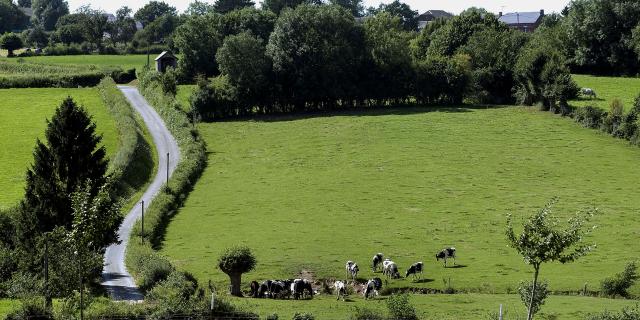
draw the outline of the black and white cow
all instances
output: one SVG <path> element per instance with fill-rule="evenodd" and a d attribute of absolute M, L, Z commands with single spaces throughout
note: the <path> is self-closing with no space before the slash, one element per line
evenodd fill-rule
<path fill-rule="evenodd" d="M 412 264 L 406 272 L 405 277 L 406 278 L 408 278 L 409 275 L 412 275 L 415 280 L 416 276 L 418 276 L 420 278 L 422 278 L 423 270 L 423 262 L 419 262 Z"/>
<path fill-rule="evenodd" d="M 291 284 L 291 291 L 295 300 L 306 297 L 310 298 L 313 298 L 313 290 L 311 282 L 306 279 L 295 279 Z"/>
<path fill-rule="evenodd" d="M 378 253 L 374 255 L 372 259 L 372 271 L 375 272 L 376 272 L 383 261 L 384 256 L 382 253 Z"/>
<path fill-rule="evenodd" d="M 347 261 L 346 265 L 345 266 L 347 276 L 347 280 L 351 275 L 352 280 L 355 280 L 359 271 L 359 268 L 355 262 L 351 261 Z"/>
<path fill-rule="evenodd" d="M 438 253 L 436 254 L 436 258 L 438 262 L 441 258 L 442 259 L 444 260 L 444 265 L 446 268 L 447 264 L 447 259 L 453 259 L 454 263 L 454 265 L 456 264 L 455 260 L 456 256 L 456 250 L 454 247 L 450 247 L 442 250 Z"/>
<path fill-rule="evenodd" d="M 266 280 L 259 285 L 257 297 L 260 298 L 270 297 L 271 294 L 270 291 L 272 283 L 272 280 Z"/>
<path fill-rule="evenodd" d="M 345 301 L 345 297 L 348 295 L 347 290 L 347 286 L 345 282 L 338 280 L 339 281 L 335 281 L 334 286 L 337 298 L 338 301 L 341 297 L 343 301 Z"/>
<path fill-rule="evenodd" d="M 365 288 L 363 294 L 365 299 L 367 299 L 370 297 L 374 297 L 379 295 L 378 291 L 382 289 L 382 280 L 379 278 L 375 278 L 370 280 L 366 283 Z"/>
<path fill-rule="evenodd" d="M 385 260 L 383 264 L 383 274 L 387 276 L 387 278 L 396 279 L 400 278 L 400 274 L 397 267 L 396 263 L 390 260 Z"/>

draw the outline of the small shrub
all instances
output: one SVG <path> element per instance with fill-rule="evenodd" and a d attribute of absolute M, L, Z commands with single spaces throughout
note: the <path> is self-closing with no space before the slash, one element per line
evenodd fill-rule
<path fill-rule="evenodd" d="M 315 320 L 315 316 L 314 316 L 310 313 L 298 313 L 296 312 L 293 317 L 292 319 L 295 320 Z"/>
<path fill-rule="evenodd" d="M 533 301 L 533 306 L 531 309 L 531 313 L 534 315 L 539 311 L 541 306 L 545 304 L 545 300 L 549 293 L 548 288 L 548 282 L 539 282 L 536 288 L 535 295 Z M 531 294 L 533 287 L 533 282 L 529 281 L 524 281 L 519 283 L 518 291 L 520 295 L 521 300 L 525 305 L 528 309 L 531 302 Z"/>
<path fill-rule="evenodd" d="M 177 72 L 174 68 L 170 68 L 160 76 L 160 83 L 163 93 L 168 94 L 175 97 L 177 93 Z"/>
<path fill-rule="evenodd" d="M 44 306 L 43 299 L 39 297 L 32 296 L 27 298 L 22 299 L 19 307 L 15 310 L 11 312 L 6 316 L 5 320 L 21 320 L 25 319 L 36 320 L 46 320 L 51 319 L 52 315 L 50 311 L 45 309 Z"/>
<path fill-rule="evenodd" d="M 141 273 L 138 278 L 139 285 L 141 290 L 146 291 L 151 290 L 156 284 L 167 279 L 174 269 L 170 262 L 166 259 L 156 254 L 140 257 Z"/>
<path fill-rule="evenodd" d="M 619 136 L 618 132 L 624 113 L 624 108 L 622 102 L 618 99 L 613 99 L 610 104 L 610 109 L 603 121 L 602 127 L 603 131 L 604 131 L 615 136 Z"/>
<path fill-rule="evenodd" d="M 579 123 L 585 127 L 595 129 L 600 128 L 607 113 L 597 107 L 589 106 L 584 107 L 576 109 L 575 114 L 575 121 Z"/>
<path fill-rule="evenodd" d="M 274 313 L 274 314 L 269 315 L 264 319 L 269 320 L 278 320 L 279 318 L 279 316 L 278 315 Z"/>
<path fill-rule="evenodd" d="M 637 270 L 637 266 L 635 262 L 632 262 L 627 264 L 623 272 L 617 274 L 611 277 L 604 279 L 601 283 L 601 289 L 604 294 L 610 296 L 614 297 L 618 295 L 624 297 L 628 297 L 629 295 L 627 291 L 635 282 L 638 278 Z"/>
<path fill-rule="evenodd" d="M 362 308 L 356 307 L 354 312 L 349 318 L 349 320 L 385 320 L 385 316 L 381 315 L 379 311 L 372 310 L 367 308 Z"/>
<path fill-rule="evenodd" d="M 619 313 L 614 313 L 607 311 L 601 313 L 595 314 L 591 314 L 585 319 L 590 320 L 640 320 L 640 308 L 638 304 L 634 307 L 626 307 Z"/>
<path fill-rule="evenodd" d="M 415 309 L 410 302 L 408 294 L 395 294 L 390 296 L 387 300 L 387 306 L 391 318 L 397 320 L 413 320 L 418 319 Z"/>

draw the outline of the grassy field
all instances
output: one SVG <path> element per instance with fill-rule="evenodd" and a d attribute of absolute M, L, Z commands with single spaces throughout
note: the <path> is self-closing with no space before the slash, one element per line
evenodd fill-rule
<path fill-rule="evenodd" d="M 147 64 L 147 55 L 72 55 L 70 56 L 48 56 L 26 57 L 22 58 L 24 61 L 37 63 L 59 65 L 85 65 L 108 66 L 120 66 L 125 70 L 134 68 L 139 69 Z M 2 57 L 0 60 L 12 61 L 17 62 L 19 58 L 12 58 L 10 59 Z M 153 67 L 155 55 L 153 53 L 150 57 L 150 61 Z"/>
<path fill-rule="evenodd" d="M 244 277 L 244 281 L 294 277 L 304 269 L 319 278 L 344 277 L 344 262 L 352 259 L 361 265 L 361 279 L 374 276 L 368 267 L 372 254 L 380 251 L 398 263 L 402 272 L 414 261 L 426 262 L 425 280 L 418 284 L 404 279 L 391 281 L 390 287 L 413 287 L 444 288 L 444 279 L 450 279 L 454 288 L 464 292 L 501 293 L 515 292 L 519 281 L 531 277 L 530 269 L 514 251 L 507 247 L 504 234 L 505 216 L 510 212 L 520 219 L 534 212 L 554 196 L 562 198 L 556 210 L 561 219 L 581 209 L 596 206 L 603 212 L 594 222 L 599 226 L 587 241 L 597 243 L 597 250 L 576 263 L 543 265 L 541 278 L 548 279 L 552 291 L 579 290 L 586 284 L 595 291 L 603 278 L 623 269 L 625 263 L 636 259 L 640 251 L 635 241 L 638 233 L 640 198 L 631 196 L 640 177 L 640 149 L 591 130 L 586 130 L 568 120 L 525 108 L 431 110 L 416 108 L 304 118 L 277 118 L 248 121 L 201 124 L 200 129 L 210 150 L 208 167 L 181 211 L 169 225 L 163 252 L 172 259 L 179 268 L 193 272 L 203 284 L 210 279 L 224 287 L 228 278 L 216 268 L 215 259 L 224 248 L 237 244 L 246 244 L 254 250 L 258 260 L 257 269 Z M 445 268 L 433 257 L 437 251 L 450 244 L 457 247 L 459 268 Z"/>
<path fill-rule="evenodd" d="M 597 95 L 597 99 L 582 98 L 569 102 L 575 106 L 596 106 L 608 110 L 611 100 L 618 98 L 623 102 L 625 108 L 628 109 L 632 107 L 634 100 L 640 93 L 640 78 L 599 77 L 586 75 L 573 75 L 574 79 L 581 88 L 590 88 L 594 89 Z"/>
<path fill-rule="evenodd" d="M 196 85 L 179 85 L 178 87 L 178 91 L 176 97 L 176 98 L 182 107 L 187 111 L 190 109 L 190 105 L 189 98 L 193 91 L 196 87 Z"/>
<path fill-rule="evenodd" d="M 97 89 L 63 89 L 54 88 L 50 89 L 0 89 L 0 136 L 0 150 L 4 150 L 0 154 L 0 191 L 0 208 L 14 205 L 23 195 L 25 173 L 32 160 L 32 154 L 37 138 L 44 139 L 44 132 L 46 128 L 46 119 L 50 119 L 64 98 L 71 95 L 78 104 L 85 106 L 96 122 L 98 133 L 103 135 L 103 143 L 106 147 L 109 158 L 116 152 L 118 144 L 115 124 L 113 119 L 102 102 Z"/>
<path fill-rule="evenodd" d="M 413 295 L 410 301 L 415 307 L 422 319 L 487 319 L 491 313 L 497 313 L 501 303 L 507 319 L 526 318 L 526 313 L 518 295 L 458 294 L 460 295 Z M 245 310 L 259 313 L 262 318 L 274 313 L 278 314 L 280 319 L 291 319 L 296 312 L 306 312 L 314 314 L 319 319 L 348 319 L 348 315 L 352 314 L 356 308 L 368 308 L 383 313 L 387 313 L 386 297 L 381 297 L 374 300 L 365 301 L 361 299 L 347 299 L 347 302 L 338 301 L 332 296 L 322 296 L 309 300 L 294 301 L 286 300 L 254 299 L 243 299 L 235 298 L 230 301 Z M 538 319 L 583 319 L 587 314 L 601 312 L 605 309 L 616 312 L 625 307 L 633 307 L 638 302 L 627 300 L 617 300 L 570 296 L 552 296 L 547 300 L 540 313 Z"/>
<path fill-rule="evenodd" d="M 15 308 L 16 308 L 18 303 L 17 300 L 5 299 L 0 299 L 0 319 L 4 319 L 5 316 Z"/>

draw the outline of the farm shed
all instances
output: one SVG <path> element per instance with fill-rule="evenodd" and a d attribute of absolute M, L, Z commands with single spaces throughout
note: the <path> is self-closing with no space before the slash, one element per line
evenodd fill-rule
<path fill-rule="evenodd" d="M 171 51 L 163 51 L 159 56 L 155 58 L 156 66 L 156 70 L 163 73 L 166 72 L 167 68 L 169 67 L 176 68 L 177 66 L 178 58 L 173 55 Z"/>

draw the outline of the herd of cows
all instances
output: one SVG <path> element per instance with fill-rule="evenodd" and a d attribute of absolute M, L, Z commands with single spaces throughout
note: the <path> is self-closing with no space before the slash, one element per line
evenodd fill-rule
<path fill-rule="evenodd" d="M 267 280 L 261 283 L 254 281 L 251 282 L 251 297 L 257 298 L 290 299 L 292 296 L 295 300 L 308 298 L 311 299 L 316 292 L 311 281 L 307 279 L 289 279 L 287 280 Z M 396 263 L 389 259 L 385 259 L 383 253 L 376 253 L 372 259 L 371 268 L 374 273 L 380 270 L 387 280 L 401 278 L 401 276 Z M 377 277 L 367 281 L 363 286 L 361 291 L 365 299 L 378 296 L 383 284 L 382 279 Z M 331 287 L 335 293 L 338 300 L 342 298 L 343 302 L 348 295 L 348 281 L 336 280 Z M 436 261 L 444 260 L 444 266 L 447 267 L 447 259 L 452 259 L 455 266 L 456 248 L 450 247 L 442 250 L 436 254 Z M 424 266 L 424 262 L 416 262 L 409 267 L 405 273 L 405 278 L 412 276 L 414 279 L 422 277 Z M 346 278 L 351 278 L 353 284 L 355 284 L 359 269 L 358 264 L 352 261 L 347 261 L 345 266 Z"/>

